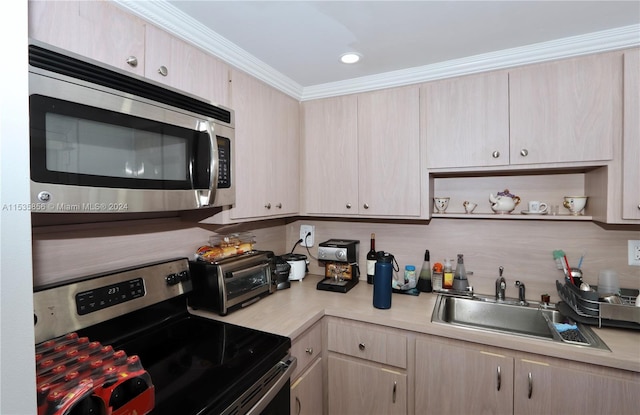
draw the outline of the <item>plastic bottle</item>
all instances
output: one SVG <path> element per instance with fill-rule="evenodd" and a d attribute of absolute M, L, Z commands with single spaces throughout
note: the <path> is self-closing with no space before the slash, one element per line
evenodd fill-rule
<path fill-rule="evenodd" d="M 391 306 L 392 282 L 393 264 L 394 255 L 384 252 L 379 252 L 376 259 L 373 289 L 373 307 L 380 309 L 389 309 Z"/>
<path fill-rule="evenodd" d="M 440 262 L 436 262 L 433 267 L 432 280 L 432 291 L 438 291 L 442 289 L 443 287 L 443 266 Z"/>
<path fill-rule="evenodd" d="M 451 289 L 453 286 L 453 279 L 454 277 L 452 265 L 452 260 L 446 259 L 445 260 L 444 264 L 443 281 L 443 288 L 447 289 Z"/>
<path fill-rule="evenodd" d="M 418 281 L 417 286 L 418 290 L 422 292 L 432 292 L 432 278 L 430 262 L 430 255 L 429 250 L 425 250 L 424 261 L 420 272 Z"/>
<path fill-rule="evenodd" d="M 375 241 L 375 233 L 372 232 L 370 242 L 370 249 L 367 254 L 366 259 L 367 283 L 373 284 L 375 269 L 376 260 Z"/>
<path fill-rule="evenodd" d="M 410 285 L 408 286 L 412 288 L 415 287 L 417 283 L 416 278 L 416 267 L 412 265 L 407 265 L 405 266 L 404 277 L 404 283 Z"/>

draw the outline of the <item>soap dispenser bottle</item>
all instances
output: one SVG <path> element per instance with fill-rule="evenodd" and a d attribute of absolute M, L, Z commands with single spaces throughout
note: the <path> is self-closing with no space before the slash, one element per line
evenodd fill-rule
<path fill-rule="evenodd" d="M 454 274 L 453 289 L 460 291 L 467 291 L 468 283 L 466 271 L 463 259 L 463 254 L 457 254 L 457 263 L 456 268 Z"/>
<path fill-rule="evenodd" d="M 443 288 L 446 289 L 452 289 L 453 287 L 453 283 L 454 275 L 452 265 L 452 261 L 454 260 L 445 259 L 444 263 L 443 284 Z"/>
<path fill-rule="evenodd" d="M 424 260 L 419 276 L 417 287 L 419 291 L 424 292 L 432 292 L 432 280 L 430 261 L 430 254 L 429 250 L 425 250 Z"/>

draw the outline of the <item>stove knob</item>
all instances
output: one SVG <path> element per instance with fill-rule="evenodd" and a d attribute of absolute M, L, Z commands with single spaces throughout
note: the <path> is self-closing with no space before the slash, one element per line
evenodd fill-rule
<path fill-rule="evenodd" d="M 166 284 L 170 286 L 178 284 L 180 281 L 178 276 L 176 275 L 178 274 L 171 274 L 166 277 Z"/>
<path fill-rule="evenodd" d="M 185 270 L 180 272 L 179 271 L 178 276 L 180 281 L 188 281 L 190 278 L 189 272 Z"/>

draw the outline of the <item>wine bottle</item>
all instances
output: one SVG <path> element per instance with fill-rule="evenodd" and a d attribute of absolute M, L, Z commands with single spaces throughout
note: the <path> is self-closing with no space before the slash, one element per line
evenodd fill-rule
<path fill-rule="evenodd" d="M 366 261 L 367 281 L 369 284 L 373 284 L 375 269 L 376 260 L 375 239 L 375 233 L 371 233 L 370 248 L 366 256 Z"/>

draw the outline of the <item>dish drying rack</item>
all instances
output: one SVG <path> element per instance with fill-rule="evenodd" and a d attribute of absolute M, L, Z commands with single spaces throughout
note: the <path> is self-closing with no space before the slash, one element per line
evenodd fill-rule
<path fill-rule="evenodd" d="M 638 289 L 628 289 L 622 288 L 620 291 L 620 298 L 623 304 L 615 304 L 599 301 L 599 296 L 597 292 L 597 287 L 592 286 L 595 291 L 582 291 L 576 286 L 569 282 L 563 284 L 556 280 L 556 285 L 559 296 L 566 304 L 577 316 L 581 317 L 580 322 L 587 324 L 596 325 L 600 328 L 604 326 L 624 328 L 629 328 L 640 329 L 640 307 L 635 306 L 636 299 L 639 293 Z"/>

